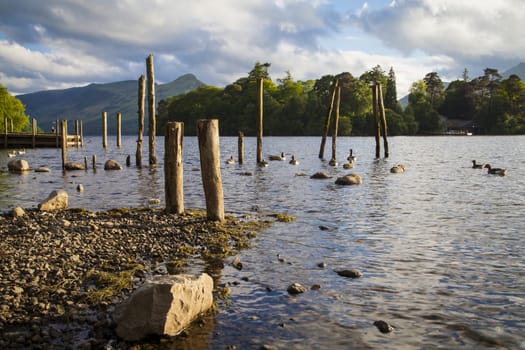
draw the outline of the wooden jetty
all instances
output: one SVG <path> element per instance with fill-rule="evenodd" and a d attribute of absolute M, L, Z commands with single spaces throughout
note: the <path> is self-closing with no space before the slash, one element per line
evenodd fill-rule
<path fill-rule="evenodd" d="M 35 134 L 27 133 L 0 133 L 0 147 L 7 149 L 11 148 L 62 148 L 62 135 L 55 133 L 39 133 Z M 67 141 L 67 147 L 77 147 L 82 145 L 82 139 L 80 135 L 66 135 Z"/>

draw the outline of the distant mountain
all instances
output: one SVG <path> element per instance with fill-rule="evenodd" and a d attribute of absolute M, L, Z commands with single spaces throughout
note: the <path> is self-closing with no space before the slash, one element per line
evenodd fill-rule
<path fill-rule="evenodd" d="M 38 126 L 48 131 L 57 119 L 76 120 L 82 120 L 83 131 L 84 135 L 102 135 L 102 112 L 107 112 L 107 118 L 108 134 L 116 134 L 116 115 L 119 111 L 122 115 L 122 134 L 136 134 L 138 130 L 138 81 L 129 80 L 103 84 L 92 84 L 85 86 L 59 90 L 42 91 L 16 96 L 25 106 L 26 114 L 37 120 Z M 193 90 L 205 84 L 191 74 L 186 74 L 167 84 L 156 84 L 155 94 L 156 104 L 163 99 Z M 147 133 L 148 118 L 147 113 L 147 92 L 146 90 L 145 109 L 145 136 Z M 68 124 L 69 128 L 68 132 L 73 133 L 73 122 Z"/>
<path fill-rule="evenodd" d="M 525 81 L 525 63 L 522 62 L 517 65 L 509 69 L 502 73 L 501 74 L 503 78 L 507 78 L 514 74 L 515 75 L 519 76 L 521 80 Z"/>

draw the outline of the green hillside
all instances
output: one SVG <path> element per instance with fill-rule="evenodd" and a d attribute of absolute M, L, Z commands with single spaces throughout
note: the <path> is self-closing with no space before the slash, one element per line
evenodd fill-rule
<path fill-rule="evenodd" d="M 41 91 L 17 96 L 26 107 L 26 114 L 38 120 L 38 126 L 45 130 L 50 130 L 56 119 L 77 120 L 83 120 L 83 131 L 85 135 L 101 135 L 102 125 L 101 113 L 105 111 L 108 115 L 108 133 L 113 135 L 116 131 L 116 116 L 118 112 L 122 113 L 122 134 L 136 134 L 138 129 L 138 107 L 137 103 L 138 97 L 138 81 L 130 80 L 103 84 L 92 84 L 82 87 L 78 87 L 61 90 Z M 156 103 L 163 99 L 193 90 L 205 84 L 200 81 L 192 74 L 186 74 L 169 83 L 156 85 Z M 147 111 L 145 121 L 147 129 Z M 70 128 L 74 125 L 70 122 Z"/>

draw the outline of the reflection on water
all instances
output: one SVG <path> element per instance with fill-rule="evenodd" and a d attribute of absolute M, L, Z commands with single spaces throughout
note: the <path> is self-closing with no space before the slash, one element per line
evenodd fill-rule
<path fill-rule="evenodd" d="M 276 223 L 253 240 L 252 249 L 241 252 L 243 270 L 239 271 L 227 265 L 222 271 L 220 283 L 231 283 L 230 303 L 221 305 L 219 314 L 202 329 L 196 329 L 176 348 L 213 349 L 234 345 L 238 348 L 258 348 L 267 343 L 281 348 L 322 349 L 348 349 L 497 348 L 514 349 L 525 348 L 525 252 L 522 229 L 525 225 L 525 157 L 519 151 L 525 148 L 525 137 L 395 137 L 390 139 L 391 159 L 374 160 L 373 138 L 339 138 L 338 160 L 344 160 L 350 147 L 359 157 L 353 171 L 363 176 L 363 184 L 355 187 L 335 186 L 334 179 L 350 171 L 332 167 L 317 158 L 319 138 L 264 138 L 265 155 L 286 152 L 288 159 L 293 152 L 301 163 L 295 167 L 285 162 L 270 162 L 269 168 L 256 168 L 255 163 L 255 138 L 245 139 L 245 164 L 221 165 L 226 210 L 237 214 L 257 209 L 264 212 L 280 212 L 297 218 L 292 223 Z M 160 169 L 126 167 L 120 172 L 93 171 L 61 173 L 58 150 L 28 150 L 26 157 L 32 166 L 46 165 L 53 173 L 17 175 L 0 173 L 0 210 L 16 206 L 33 207 L 54 188 L 68 189 L 71 206 L 104 209 L 120 206 L 146 206 L 153 197 L 163 202 L 162 150 L 157 150 Z M 185 207 L 204 207 L 196 138 L 186 137 L 184 147 Z M 112 157 L 124 164 L 127 154 L 134 154 L 135 139 L 128 137 L 122 148 L 102 151 L 100 138 L 93 138 L 83 149 L 71 150 L 68 159 L 82 160 L 96 153 L 100 163 Z M 506 177 L 492 176 L 471 167 L 472 159 L 510 169 Z M 317 283 L 322 287 L 297 296 L 289 296 L 285 289 L 294 281 L 309 287 Z M 355 281 L 340 277 L 332 270 L 343 267 L 360 269 L 364 275 Z M 236 152 L 237 138 L 221 138 L 221 152 L 224 160 Z M 379 318 L 390 322 L 397 330 L 384 336 L 372 324 Z M 328 180 L 311 180 L 308 175 L 324 170 L 335 177 Z M 404 163 L 408 171 L 402 174 L 391 174 L 388 169 L 398 163 Z M 8 158 L 0 151 L 0 167 L 5 168 Z M 75 189 L 81 182 L 86 190 L 79 194 Z M 242 176 L 245 171 L 253 172 L 253 176 Z M 324 262 L 327 268 L 318 268 L 319 262 Z"/>

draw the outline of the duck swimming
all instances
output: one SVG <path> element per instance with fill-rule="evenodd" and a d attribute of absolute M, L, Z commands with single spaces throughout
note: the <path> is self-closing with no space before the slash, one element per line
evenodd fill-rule
<path fill-rule="evenodd" d="M 229 164 L 234 164 L 235 162 L 233 158 L 233 156 L 230 157 L 230 158 L 226 160 L 226 163 Z"/>
<path fill-rule="evenodd" d="M 399 164 L 395 166 L 390 169 L 390 172 L 393 173 L 401 173 L 405 172 L 405 167 L 403 166 L 405 165 Z"/>
<path fill-rule="evenodd" d="M 355 162 L 357 159 L 357 157 L 353 155 L 353 149 L 350 149 L 350 152 L 348 158 L 347 156 L 347 160 L 351 162 Z"/>

